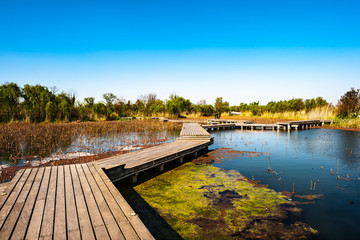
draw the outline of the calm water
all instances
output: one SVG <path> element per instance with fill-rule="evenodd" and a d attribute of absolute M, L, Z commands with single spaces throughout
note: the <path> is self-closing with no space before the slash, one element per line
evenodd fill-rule
<path fill-rule="evenodd" d="M 109 132 L 105 134 L 75 134 L 63 139 L 59 136 L 54 136 L 54 143 L 47 141 L 43 143 L 26 141 L 28 139 L 21 139 L 21 141 L 15 141 L 15 144 L 10 151 L 5 151 L 0 148 L 0 169 L 3 167 L 23 165 L 29 162 L 38 164 L 39 161 L 45 162 L 54 160 L 75 158 L 77 157 L 94 155 L 107 152 L 113 152 L 125 150 L 132 151 L 142 148 L 138 146 L 159 144 L 165 142 L 174 142 L 179 135 L 179 131 L 137 132 L 125 132 L 127 133 L 111 132 L 109 129 Z"/>
<path fill-rule="evenodd" d="M 237 170 L 245 176 L 257 180 L 277 191 L 291 191 L 295 182 L 295 193 L 299 195 L 318 194 L 324 194 L 322 198 L 313 200 L 315 204 L 299 205 L 303 210 L 299 220 L 307 223 L 314 228 L 320 231 L 318 239 L 360 239 L 360 180 L 354 181 L 360 166 L 360 132 L 355 132 L 327 129 L 312 129 L 288 133 L 284 132 L 260 131 L 242 131 L 238 130 L 211 132 L 215 142 L 209 149 L 215 149 L 223 147 L 241 151 L 253 151 L 265 153 L 258 157 L 226 159 L 221 163 L 214 163 L 214 165 L 225 169 Z M 339 177 L 349 177 L 352 181 L 342 180 L 337 180 L 337 164 L 339 164 Z M 310 191 L 311 179 L 313 183 L 318 180 L 315 191 Z M 278 175 L 266 172 L 270 166 Z M 334 175 L 330 174 L 332 168 Z"/>

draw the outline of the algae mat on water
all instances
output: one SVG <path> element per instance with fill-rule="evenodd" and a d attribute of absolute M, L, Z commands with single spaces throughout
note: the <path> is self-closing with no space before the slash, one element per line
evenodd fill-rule
<path fill-rule="evenodd" d="M 226 171 L 211 165 L 196 165 L 190 162 L 155 177 L 134 187 L 135 191 L 184 239 L 247 239 L 251 238 L 264 239 L 303 239 L 314 235 L 318 232 L 305 223 L 297 222 L 290 224 L 282 223 L 290 209 L 294 212 L 300 212 L 285 196 L 265 187 L 258 187 L 247 180 L 238 171 Z M 167 238 L 159 234 L 158 238 Z"/>

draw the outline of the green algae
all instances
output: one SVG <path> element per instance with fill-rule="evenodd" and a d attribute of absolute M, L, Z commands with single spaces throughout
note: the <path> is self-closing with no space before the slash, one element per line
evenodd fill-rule
<path fill-rule="evenodd" d="M 266 236 L 272 236 L 281 239 L 295 239 L 309 235 L 316 234 L 316 230 L 303 223 L 287 225 L 281 222 L 286 217 L 287 213 L 283 205 L 291 206 L 295 205 L 287 200 L 286 196 L 264 187 L 259 187 L 245 178 L 238 172 L 233 170 L 227 171 L 211 165 L 196 165 L 190 162 L 157 176 L 134 187 L 135 191 L 184 239 L 227 239 L 233 237 L 237 238 Z M 283 237 L 279 236 L 282 231 L 284 233 Z"/>

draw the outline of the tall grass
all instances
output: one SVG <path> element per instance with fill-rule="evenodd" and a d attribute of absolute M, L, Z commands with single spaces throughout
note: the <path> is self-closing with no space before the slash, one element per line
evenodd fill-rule
<path fill-rule="evenodd" d="M 134 145 L 139 146 L 156 144 L 167 140 L 169 132 L 181 130 L 181 124 L 169 122 L 166 123 L 155 120 L 137 120 L 135 121 L 90 122 L 54 123 L 42 123 L 38 124 L 28 123 L 18 123 L 0 124 L 0 158 L 6 158 L 15 162 L 20 159 L 37 157 L 37 155 L 42 156 L 47 156 L 55 152 L 61 151 L 67 148 L 75 141 L 77 142 L 77 150 L 82 151 L 91 152 L 95 154 L 123 146 Z"/>
<path fill-rule="evenodd" d="M 360 118 L 355 118 L 357 119 L 345 119 L 337 121 L 332 125 L 340 127 L 345 128 L 360 128 Z"/>

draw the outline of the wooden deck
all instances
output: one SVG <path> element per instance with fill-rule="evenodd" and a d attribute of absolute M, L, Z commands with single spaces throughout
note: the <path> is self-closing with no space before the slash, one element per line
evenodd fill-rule
<path fill-rule="evenodd" d="M 202 127 L 203 128 L 208 131 L 214 130 L 218 130 L 233 129 L 235 128 L 236 124 L 230 123 L 228 124 L 215 124 L 205 125 L 201 125 Z"/>
<path fill-rule="evenodd" d="M 20 170 L 11 182 L 0 185 L 1 190 L 0 203 L 1 210 L 0 221 L 0 239 L 154 239 L 151 234 L 102 170 L 94 163 L 36 168 L 31 168 L 24 170 Z"/>
<path fill-rule="evenodd" d="M 83 164 L 21 169 L 10 182 L 0 184 L 0 239 L 132 239 L 155 239 L 151 234 L 117 189 L 111 182 L 128 177 L 135 182 L 139 172 L 156 167 L 161 171 L 165 163 L 174 160 L 183 161 L 183 157 L 190 154 L 197 156 L 198 152 L 207 148 L 213 142 L 209 134 L 198 124 L 184 124 L 180 140 L 173 142 L 113 157 L 90 163 Z"/>
<path fill-rule="evenodd" d="M 180 134 L 180 138 L 177 140 L 210 140 L 210 134 L 202 127 L 197 123 L 184 123 Z"/>
<path fill-rule="evenodd" d="M 209 131 L 212 130 L 216 130 L 233 129 L 234 127 L 243 130 L 276 130 L 280 131 L 281 129 L 286 131 L 297 130 L 305 129 L 310 128 L 317 126 L 322 126 L 333 122 L 329 120 L 310 120 L 294 121 L 278 122 L 275 124 L 259 124 L 251 122 L 243 121 L 239 120 L 234 124 L 230 121 L 222 120 L 208 120 L 212 123 L 207 125 L 202 125 L 203 128 Z M 225 121 L 222 124 L 221 121 Z"/>
<path fill-rule="evenodd" d="M 132 182 L 137 182 L 137 175 L 141 172 L 153 168 L 158 167 L 159 171 L 162 171 L 165 163 L 176 160 L 181 162 L 184 156 L 193 154 L 197 157 L 197 152 L 207 148 L 213 142 L 209 140 L 205 141 L 178 141 L 171 143 L 164 144 L 146 149 L 136 151 L 130 154 L 125 154 L 97 161 L 97 163 L 106 173 L 112 181 L 117 181 L 128 177 L 132 177 Z"/>

